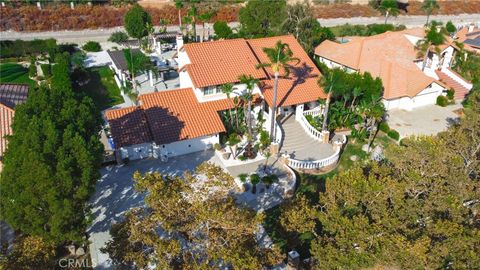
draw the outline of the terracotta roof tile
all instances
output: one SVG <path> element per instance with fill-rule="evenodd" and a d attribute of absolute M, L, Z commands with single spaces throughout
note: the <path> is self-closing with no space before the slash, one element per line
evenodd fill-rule
<path fill-rule="evenodd" d="M 260 69 L 255 68 L 258 62 L 248 45 L 244 39 L 221 40 L 220 41 L 184 44 L 184 48 L 187 53 L 191 63 L 186 68 L 190 76 L 195 87 L 204 87 L 208 86 L 219 85 L 230 82 L 238 82 L 238 77 L 244 74 L 248 74 L 258 79 L 265 78 L 266 74 Z"/>
<path fill-rule="evenodd" d="M 325 41 L 315 49 L 315 54 L 317 55 L 359 71 L 371 73 L 373 76 L 381 78 L 384 86 L 384 98 L 390 99 L 407 96 L 412 98 L 436 80 L 424 74 L 413 61 L 417 59 L 417 53 L 415 49 L 415 44 L 409 40 L 408 35 L 420 38 L 425 34 L 423 28 L 415 28 L 397 32 L 387 32 L 382 34 L 369 37 L 356 38 L 349 42 L 341 44 L 329 41 Z"/>
<path fill-rule="evenodd" d="M 290 73 L 288 77 L 281 77 L 279 80 L 278 89 L 277 106 L 286 106 L 314 101 L 326 97 L 322 88 L 318 86 L 317 81 L 321 75 L 319 70 L 295 38 L 289 34 L 285 36 L 280 36 L 247 40 L 255 54 L 262 63 L 268 62 L 268 56 L 263 52 L 263 48 L 272 48 L 279 40 L 289 45 L 294 57 L 298 58 L 301 61 L 298 63 L 292 62 L 290 68 Z M 271 106 L 273 99 L 273 89 L 274 79 L 263 80 L 262 91 L 266 101 Z M 270 74 L 270 78 L 273 78 L 273 73 L 271 69 L 267 67 L 266 71 Z"/>
<path fill-rule="evenodd" d="M 146 143 L 152 141 L 152 139 L 145 115 L 142 109 L 138 107 L 128 107 L 126 108 L 107 110 L 105 114 L 110 126 L 110 130 L 116 148 L 132 145 Z"/>

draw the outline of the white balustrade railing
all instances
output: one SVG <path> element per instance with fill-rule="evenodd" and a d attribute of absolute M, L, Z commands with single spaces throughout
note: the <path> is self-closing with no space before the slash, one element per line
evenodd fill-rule
<path fill-rule="evenodd" d="M 323 141 L 322 139 L 321 132 L 319 131 L 309 123 L 305 116 L 306 115 L 310 115 L 315 116 L 320 115 L 322 111 L 321 109 L 317 107 L 317 108 L 310 110 L 304 111 L 302 116 L 300 116 L 300 119 L 297 118 L 300 124 L 304 129 L 307 134 L 314 139 L 319 141 Z"/>
<path fill-rule="evenodd" d="M 322 109 L 321 107 L 316 107 L 316 108 L 309 110 L 304 111 L 303 114 L 304 115 L 308 115 L 317 116 L 321 114 L 323 110 Z"/>
<path fill-rule="evenodd" d="M 316 170 L 321 169 L 334 164 L 338 162 L 340 155 L 341 149 L 340 145 L 336 150 L 334 154 L 329 157 L 323 159 L 317 160 L 298 160 L 293 158 L 287 157 L 288 161 L 288 164 L 291 168 L 305 170 Z M 346 136 L 344 135 L 343 134 L 339 142 L 343 144 L 347 143 L 346 142 Z"/>

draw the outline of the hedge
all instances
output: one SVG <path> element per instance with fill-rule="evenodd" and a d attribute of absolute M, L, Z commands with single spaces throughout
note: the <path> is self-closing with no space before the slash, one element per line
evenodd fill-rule
<path fill-rule="evenodd" d="M 40 54 L 45 54 L 51 51 L 54 51 L 58 49 L 58 47 L 55 39 L 48 39 L 42 40 L 36 39 L 31 41 L 15 40 L 14 41 L 10 40 L 6 40 L 0 41 L 0 57 L 3 58 L 14 57 L 18 57 L 35 54 L 35 55 Z"/>
<path fill-rule="evenodd" d="M 382 122 L 379 124 L 379 128 L 382 132 L 387 133 L 390 131 L 390 128 L 387 122 Z"/>
<path fill-rule="evenodd" d="M 448 100 L 445 96 L 441 95 L 437 97 L 436 103 L 438 106 L 445 107 L 448 105 Z"/>
<path fill-rule="evenodd" d="M 99 43 L 94 41 L 88 41 L 87 43 L 82 46 L 82 49 L 88 52 L 98 52 L 102 49 Z"/>
<path fill-rule="evenodd" d="M 400 137 L 399 133 L 395 130 L 391 130 L 389 131 L 388 131 L 387 135 L 391 138 L 397 141 L 398 141 Z"/>

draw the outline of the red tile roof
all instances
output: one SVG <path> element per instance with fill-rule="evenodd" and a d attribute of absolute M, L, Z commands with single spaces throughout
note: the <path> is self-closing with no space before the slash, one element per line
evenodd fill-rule
<path fill-rule="evenodd" d="M 191 139 L 203 136 L 217 134 L 226 130 L 217 111 L 221 107 L 215 106 L 209 102 L 199 103 L 192 89 L 188 88 L 153 93 L 142 95 L 138 98 L 144 111 L 152 133 L 153 141 L 157 144 L 166 144 L 181 140 Z"/>
<path fill-rule="evenodd" d="M 267 55 L 263 52 L 263 48 L 272 48 L 279 40 L 289 45 L 294 57 L 301 61 L 297 63 L 292 61 L 290 68 L 290 73 L 288 77 L 280 77 L 278 87 L 277 106 L 286 106 L 304 103 L 318 100 L 320 98 L 327 98 L 322 88 L 316 83 L 321 75 L 319 70 L 295 38 L 289 34 L 284 36 L 280 36 L 247 40 L 252 49 L 260 62 L 265 63 L 269 61 Z M 271 106 L 273 102 L 273 87 L 274 83 L 272 70 L 269 68 L 264 69 L 269 73 L 271 79 L 263 80 L 262 92 L 267 103 Z"/>
<path fill-rule="evenodd" d="M 6 149 L 7 145 L 7 140 L 5 137 L 6 135 L 10 135 L 12 134 L 11 125 L 13 121 L 14 111 L 14 110 L 0 103 L 0 120 L 1 118 L 0 125 L 0 157 L 2 156 Z"/>
<path fill-rule="evenodd" d="M 7 139 L 4 137 L 7 135 L 11 135 L 12 133 L 11 125 L 13 121 L 14 114 L 14 110 L 16 106 L 25 102 L 27 98 L 28 94 L 29 86 L 24 84 L 5 84 L 0 84 L 0 158 L 6 150 L 7 144 Z"/>
<path fill-rule="evenodd" d="M 114 140 L 115 148 L 144 143 L 149 142 L 152 140 L 151 134 L 148 125 L 144 112 L 140 107 L 129 107 L 125 108 L 108 110 L 104 113 L 110 125 L 110 131 Z"/>
<path fill-rule="evenodd" d="M 195 87 L 203 87 L 224 84 L 230 82 L 238 82 L 239 76 L 246 74 L 258 79 L 265 78 L 266 74 L 260 69 L 255 68 L 259 63 L 252 51 L 244 39 L 231 39 L 211 42 L 195 43 L 190 43 L 183 46 L 187 53 L 191 63 L 186 66 L 188 72 Z"/>

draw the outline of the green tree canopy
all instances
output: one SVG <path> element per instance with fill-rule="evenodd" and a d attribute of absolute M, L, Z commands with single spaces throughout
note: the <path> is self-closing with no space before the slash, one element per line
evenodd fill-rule
<path fill-rule="evenodd" d="M 216 38 L 223 39 L 227 39 L 233 36 L 233 32 L 232 30 L 225 21 L 216 21 L 213 26 Z"/>
<path fill-rule="evenodd" d="M 17 106 L 12 127 L 13 135 L 9 137 L 9 146 L 4 156 L 4 167 L 0 177 L 0 188 L 3 192 L 0 198 L 0 217 L 16 230 L 32 235 L 39 236 L 48 241 L 59 243 L 70 241 L 81 242 L 84 238 L 87 221 L 88 209 L 86 203 L 94 189 L 95 183 L 99 176 L 98 170 L 102 159 L 103 147 L 99 140 L 101 121 L 99 112 L 90 98 L 72 90 L 69 74 L 69 56 L 57 55 L 52 71 L 51 87 L 44 85 L 37 89 L 30 89 L 28 99 L 25 104 Z"/>
<path fill-rule="evenodd" d="M 139 4 L 134 4 L 130 10 L 125 14 L 124 21 L 124 25 L 128 35 L 132 37 L 137 39 L 141 39 L 148 35 L 147 25 L 152 23 L 151 17 Z"/>
<path fill-rule="evenodd" d="M 228 195 L 230 186 L 234 180 L 220 168 L 210 164 L 204 163 L 196 169 L 195 175 L 187 174 L 182 178 L 150 173 L 143 175 L 136 173 L 134 177 L 136 190 L 147 194 L 145 200 L 149 210 L 137 209 L 129 212 L 124 222 L 114 228 L 113 235 L 113 240 L 108 243 L 105 250 L 110 254 L 116 264 L 125 266 L 134 265 L 143 269 L 148 263 L 155 263 L 160 269 L 192 269 L 188 266 L 196 265 L 195 269 L 210 269 L 221 262 L 228 265 L 235 269 L 260 269 L 264 266 L 270 266 L 280 261 L 278 250 L 262 248 L 257 243 L 255 233 L 263 219 L 263 215 L 248 209 L 237 206 L 234 198 Z M 170 235 L 164 238 L 159 234 Z M 189 242 L 188 247 L 185 242 Z"/>
<path fill-rule="evenodd" d="M 247 2 L 246 6 L 241 9 L 239 13 L 239 19 L 241 26 L 241 31 L 245 36 L 252 37 L 257 37 L 273 35 L 281 32 L 281 25 L 287 17 L 286 6 L 286 0 L 270 1 L 252 0 Z"/>

